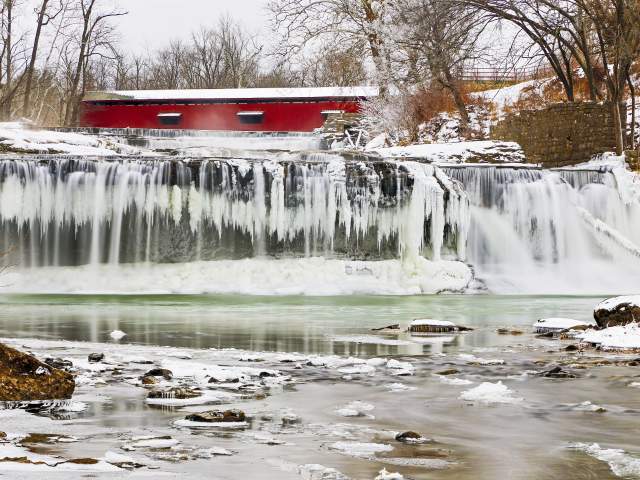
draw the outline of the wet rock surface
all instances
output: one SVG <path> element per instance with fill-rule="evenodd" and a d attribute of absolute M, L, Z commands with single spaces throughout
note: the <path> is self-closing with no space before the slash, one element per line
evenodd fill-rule
<path fill-rule="evenodd" d="M 0 344 L 0 401 L 24 401 L 62 399 L 71 398 L 75 388 L 75 382 L 73 376 L 67 372 L 55 368 L 40 361 L 34 357 L 3 344 Z"/>

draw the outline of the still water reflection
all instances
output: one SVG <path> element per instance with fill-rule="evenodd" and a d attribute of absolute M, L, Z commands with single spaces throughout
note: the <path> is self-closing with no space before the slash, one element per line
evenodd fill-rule
<path fill-rule="evenodd" d="M 196 348 L 235 348 L 265 351 L 293 351 L 309 353 L 362 354 L 373 355 L 394 354 L 419 354 L 425 349 L 432 350 L 451 343 L 470 342 L 470 346 L 483 346 L 496 340 L 492 329 L 481 328 L 472 335 L 458 338 L 441 339 L 439 343 L 423 345 L 400 341 L 389 345 L 376 345 L 357 343 L 354 337 L 370 334 L 370 329 L 398 323 L 404 326 L 413 318 L 431 318 L 447 320 L 472 327 L 529 326 L 539 318 L 555 316 L 589 320 L 594 305 L 601 299 L 596 297 L 494 296 L 351 297 L 257 297 L 235 296 L 59 296 L 0 296 L 0 335 L 7 337 L 30 337 L 84 341 L 111 341 L 109 333 L 117 329 L 127 333 L 126 342 Z"/>

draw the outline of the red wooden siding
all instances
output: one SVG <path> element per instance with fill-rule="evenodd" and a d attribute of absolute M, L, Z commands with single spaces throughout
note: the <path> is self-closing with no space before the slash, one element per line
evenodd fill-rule
<path fill-rule="evenodd" d="M 204 101 L 192 100 L 186 101 L 176 100 L 174 104 L 169 100 L 158 101 L 148 100 L 106 100 L 96 101 L 88 100 L 83 102 L 80 125 L 84 127 L 107 128 L 187 129 L 231 131 L 300 132 L 309 132 L 322 126 L 324 122 L 322 111 L 339 110 L 351 113 L 358 112 L 360 99 L 350 98 L 348 99 L 307 99 L 299 101 L 284 100 Z M 243 112 L 263 112 L 262 122 L 257 124 L 241 123 L 238 113 Z M 180 123 L 176 125 L 162 125 L 158 114 L 181 114 Z"/>

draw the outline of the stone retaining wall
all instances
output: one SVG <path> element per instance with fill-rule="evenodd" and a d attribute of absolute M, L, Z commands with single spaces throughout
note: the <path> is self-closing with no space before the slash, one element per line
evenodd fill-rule
<path fill-rule="evenodd" d="M 570 165 L 587 161 L 595 154 L 615 150 L 615 138 L 610 104 L 602 103 L 584 102 L 582 103 L 565 103 L 555 104 L 540 110 L 527 110 L 508 115 L 491 129 L 491 138 L 517 142 L 523 147 L 528 163 L 540 163 L 547 167 L 556 167 Z M 623 112 L 623 123 L 627 117 Z"/>

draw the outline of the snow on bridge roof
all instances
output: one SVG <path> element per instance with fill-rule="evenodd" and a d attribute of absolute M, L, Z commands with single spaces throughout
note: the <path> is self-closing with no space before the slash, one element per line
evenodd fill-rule
<path fill-rule="evenodd" d="M 175 90 L 138 90 L 89 92 L 85 97 L 84 101 L 129 100 L 204 100 L 267 99 L 272 100 L 276 99 L 337 98 L 372 97 L 378 96 L 379 92 L 378 87 L 331 87 L 309 88 L 255 88 L 233 89 L 197 89 Z"/>

